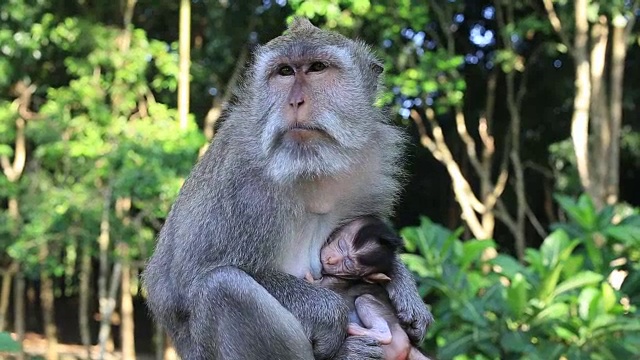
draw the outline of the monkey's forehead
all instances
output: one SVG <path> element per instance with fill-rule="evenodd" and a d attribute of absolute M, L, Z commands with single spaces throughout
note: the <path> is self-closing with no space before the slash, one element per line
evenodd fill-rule
<path fill-rule="evenodd" d="M 276 48 L 265 48 L 258 52 L 257 56 L 260 63 L 265 63 L 268 65 L 275 63 L 289 62 L 293 63 L 309 61 L 324 61 L 338 64 L 345 65 L 351 62 L 351 54 L 347 48 L 339 45 L 331 44 L 320 44 L 305 40 L 300 40 L 294 43 L 290 43 Z"/>
<path fill-rule="evenodd" d="M 345 46 L 349 44 L 351 40 L 339 33 L 321 29 L 312 25 L 307 19 L 296 18 L 291 26 L 284 34 L 273 39 L 263 46 L 270 48 L 275 48 L 292 43 L 296 43 L 301 40 L 305 40 L 316 45 L 325 45 Z"/>

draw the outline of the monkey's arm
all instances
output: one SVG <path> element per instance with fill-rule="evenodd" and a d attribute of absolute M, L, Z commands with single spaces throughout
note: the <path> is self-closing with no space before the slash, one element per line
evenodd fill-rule
<path fill-rule="evenodd" d="M 390 282 L 385 286 L 391 302 L 396 311 L 397 316 L 407 333 L 412 342 L 417 345 L 422 341 L 426 333 L 428 327 L 433 321 L 432 315 L 419 295 L 415 282 L 412 275 L 408 269 L 403 265 L 398 257 L 396 257 L 393 268 L 393 272 Z"/>
<path fill-rule="evenodd" d="M 277 271 L 265 271 L 252 276 L 259 283 L 288 310 L 299 320 L 305 332 L 313 345 L 316 359 L 332 358 L 345 340 L 348 316 L 348 307 L 346 301 L 339 295 L 332 291 L 309 283 L 303 279 L 299 279 L 289 274 Z"/>

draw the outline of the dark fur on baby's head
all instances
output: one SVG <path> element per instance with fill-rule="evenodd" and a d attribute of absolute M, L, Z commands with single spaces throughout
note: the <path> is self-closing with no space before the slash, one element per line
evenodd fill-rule
<path fill-rule="evenodd" d="M 353 243 L 353 247 L 357 255 L 356 260 L 359 264 L 370 268 L 376 272 L 388 274 L 392 271 L 393 263 L 396 253 L 403 245 L 403 241 L 391 227 L 383 221 L 375 217 L 365 217 L 366 223 L 357 233 Z"/>

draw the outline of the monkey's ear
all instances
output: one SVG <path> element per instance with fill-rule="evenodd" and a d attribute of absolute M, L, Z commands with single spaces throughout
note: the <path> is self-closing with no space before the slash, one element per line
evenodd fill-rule
<path fill-rule="evenodd" d="M 364 281 L 371 283 L 381 283 L 383 284 L 387 282 L 391 281 L 391 278 L 386 275 L 382 273 L 373 273 L 364 277 Z"/>
<path fill-rule="evenodd" d="M 308 18 L 296 16 L 288 27 L 289 32 L 290 31 L 295 31 L 303 29 L 309 29 L 314 28 L 314 26 L 310 21 Z"/>
<path fill-rule="evenodd" d="M 384 70 L 383 64 L 378 61 L 375 61 L 370 64 L 371 71 L 372 70 L 376 76 L 379 76 Z"/>

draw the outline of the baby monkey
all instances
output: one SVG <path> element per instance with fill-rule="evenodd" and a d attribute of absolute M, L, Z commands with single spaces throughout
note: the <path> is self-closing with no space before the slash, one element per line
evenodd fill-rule
<path fill-rule="evenodd" d="M 429 360 L 418 349 L 413 346 L 395 314 L 387 293 L 382 285 L 391 280 L 393 259 L 403 243 L 401 238 L 383 221 L 375 217 L 369 216 L 358 218 L 337 229 L 330 237 L 328 243 L 321 249 L 321 262 L 323 266 L 323 278 L 315 281 L 309 272 L 306 277 L 308 281 L 332 290 L 345 298 L 349 305 L 349 317 L 348 334 L 369 336 L 377 340 L 382 346 L 386 360 Z"/>

